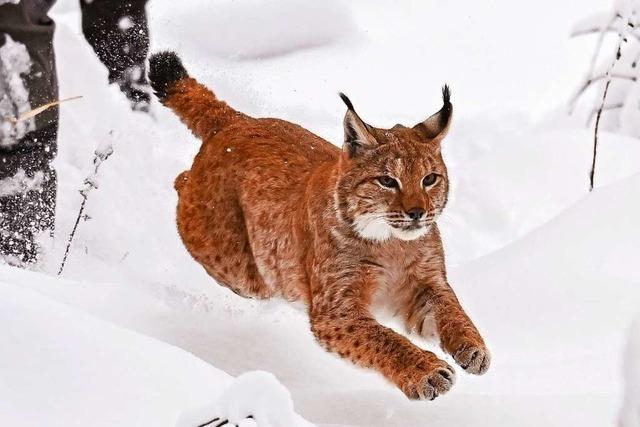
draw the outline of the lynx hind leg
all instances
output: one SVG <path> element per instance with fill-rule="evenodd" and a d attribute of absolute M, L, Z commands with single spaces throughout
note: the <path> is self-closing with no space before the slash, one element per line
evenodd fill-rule
<path fill-rule="evenodd" d="M 239 208 L 232 208 L 218 209 L 188 202 L 188 189 L 183 189 L 178 206 L 178 230 L 186 247 L 190 253 L 218 283 L 245 297 L 264 299 L 272 297 L 275 293 L 265 282 L 261 276 L 254 260 L 241 212 Z M 218 201 L 217 206 L 228 206 L 231 204 Z"/>
<path fill-rule="evenodd" d="M 233 238 L 233 243 L 225 245 L 228 249 L 225 251 L 226 255 L 215 255 L 211 264 L 207 265 L 203 265 L 208 273 L 219 283 L 227 287 L 237 294 L 248 298 L 267 299 L 275 295 L 263 279 L 258 270 L 251 251 L 246 233 L 245 233 Z"/>

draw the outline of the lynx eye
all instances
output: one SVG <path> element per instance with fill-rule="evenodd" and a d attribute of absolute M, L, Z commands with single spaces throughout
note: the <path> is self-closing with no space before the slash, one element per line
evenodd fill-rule
<path fill-rule="evenodd" d="M 377 178 L 377 180 L 381 186 L 388 188 L 395 189 L 399 188 L 399 184 L 397 180 L 389 176 L 381 176 Z"/>
<path fill-rule="evenodd" d="M 436 183 L 437 179 L 438 179 L 438 175 L 434 173 L 432 173 L 425 176 L 422 181 L 422 185 L 425 187 L 429 187 Z"/>

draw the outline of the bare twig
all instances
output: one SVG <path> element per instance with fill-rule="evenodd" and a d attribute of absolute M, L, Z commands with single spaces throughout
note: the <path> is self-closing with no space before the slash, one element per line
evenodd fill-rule
<path fill-rule="evenodd" d="M 594 138 L 592 162 L 591 168 L 589 176 L 590 182 L 590 187 L 589 191 L 593 191 L 594 185 L 598 143 L 600 120 L 605 107 L 607 95 L 612 81 L 612 70 L 621 57 L 621 53 L 622 45 L 625 39 L 623 34 L 619 34 L 619 38 L 616 53 L 613 60 L 606 73 L 607 79 L 604 90 L 601 104 L 597 113 L 594 134 Z"/>
<path fill-rule="evenodd" d="M 598 47 L 595 52 L 596 57 L 599 52 L 602 41 L 605 34 L 610 32 L 617 33 L 618 29 L 610 25 L 604 28 L 592 27 L 594 28 L 585 29 L 573 32 L 569 35 L 572 37 L 578 37 L 584 35 L 592 34 L 596 33 L 600 33 Z M 629 33 L 636 39 L 640 42 L 640 34 L 634 32 Z"/>
<path fill-rule="evenodd" d="M 572 98 L 570 102 L 571 105 L 575 105 L 580 97 L 592 84 L 601 80 L 607 79 L 626 80 L 633 82 L 637 82 L 638 77 L 633 75 L 610 73 L 608 70 L 606 73 L 587 79 L 583 85 L 577 91 Z"/>
<path fill-rule="evenodd" d="M 590 66 L 588 73 L 589 79 L 593 76 L 599 55 L 606 35 L 617 19 L 615 13 L 610 19 L 605 28 L 593 28 L 592 31 L 599 33 L 598 39 L 594 53 L 591 59 Z M 580 35 L 580 33 L 573 33 L 572 36 L 576 36 Z M 587 32 L 582 34 L 588 34 Z"/>
<path fill-rule="evenodd" d="M 572 114 L 577 104 L 578 100 L 581 96 L 591 85 L 595 81 L 605 78 L 607 74 L 600 76 L 594 76 L 596 66 L 603 44 L 605 38 L 608 33 L 613 32 L 618 33 L 618 29 L 615 24 L 617 19 L 624 19 L 620 12 L 616 12 L 611 14 L 605 26 L 594 26 L 574 31 L 571 34 L 572 37 L 598 33 L 598 40 L 591 59 L 589 69 L 584 80 L 584 84 L 580 87 L 572 97 L 569 103 L 569 114 Z M 627 25 L 634 30 L 627 33 L 640 42 L 640 33 L 636 32 L 636 28 L 630 20 Z M 622 76 L 614 76 L 614 78 L 625 78 Z M 634 77 L 631 81 L 636 81 Z M 635 68 L 634 64 L 631 68 Z M 635 63 L 637 63 L 637 57 Z"/>
<path fill-rule="evenodd" d="M 11 123 L 15 125 L 16 124 L 21 121 L 23 121 L 36 116 L 47 110 L 52 107 L 68 101 L 76 100 L 82 98 L 82 96 L 77 96 L 55 101 L 50 102 L 31 110 L 26 112 L 22 114 L 16 118 L 14 117 L 4 118 L 3 120 Z"/>
<path fill-rule="evenodd" d="M 87 198 L 86 194 L 81 192 L 83 199 L 79 209 L 77 217 L 73 228 L 70 234 L 68 239 L 67 244 L 63 258 L 58 272 L 58 276 L 61 275 L 65 266 L 71 245 L 73 240 L 75 236 L 76 231 L 85 208 Z"/>
<path fill-rule="evenodd" d="M 65 266 L 69 252 L 81 218 L 82 218 L 89 192 L 97 187 L 96 180 L 95 178 L 98 172 L 99 167 L 104 161 L 108 159 L 113 152 L 113 147 L 108 143 L 105 147 L 100 146 L 96 150 L 93 162 L 94 168 L 92 174 L 87 177 L 84 182 L 84 187 L 79 191 L 83 199 L 79 209 L 77 217 L 73 228 L 69 236 L 63 258 L 57 275 L 61 275 Z"/>
<path fill-rule="evenodd" d="M 602 109 L 603 111 L 607 111 L 620 109 L 624 107 L 624 103 L 615 103 L 617 104 L 613 104 L 605 105 Z M 593 119 L 597 114 L 599 110 L 599 108 L 594 108 L 590 114 L 585 126 L 589 126 Z"/>

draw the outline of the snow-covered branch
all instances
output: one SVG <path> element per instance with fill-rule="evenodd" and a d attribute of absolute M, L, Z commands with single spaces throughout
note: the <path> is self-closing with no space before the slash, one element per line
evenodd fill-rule
<path fill-rule="evenodd" d="M 614 127 L 623 132 L 635 135 L 639 128 L 635 125 L 627 125 L 631 116 L 633 122 L 640 120 L 640 90 L 627 90 L 637 85 L 640 75 L 637 65 L 640 55 L 640 33 L 639 29 L 640 9 L 640 0 L 616 0 L 612 11 L 608 13 L 599 13 L 579 21 L 572 31 L 572 36 L 598 33 L 599 37 L 592 58 L 589 70 L 570 101 L 570 112 L 574 111 L 576 106 L 587 90 L 595 86 L 601 88 L 602 95 L 598 98 L 587 119 L 587 126 L 595 119 L 592 161 L 589 176 L 589 185 L 590 191 L 594 189 L 595 173 L 600 129 L 604 111 L 611 115 L 609 123 L 615 123 Z M 598 64 L 606 36 L 611 33 L 617 34 L 616 48 Z M 615 99 L 608 102 L 608 97 L 613 90 Z"/>
<path fill-rule="evenodd" d="M 640 76 L 638 65 L 640 58 L 640 0 L 616 0 L 611 11 L 592 15 L 578 22 L 572 30 L 571 36 L 582 36 L 590 34 L 599 34 L 588 71 L 569 102 L 571 113 L 592 87 L 603 94 L 605 86 L 609 86 L 608 95 L 616 98 L 603 105 L 601 95 L 593 98 L 594 105 L 587 118 L 587 123 L 591 124 L 594 118 L 598 120 L 598 113 L 601 109 L 607 112 L 606 126 L 611 129 L 635 136 L 640 136 L 635 122 L 640 120 L 640 96 L 636 90 L 632 90 L 638 83 Z M 602 50 L 607 38 L 616 35 L 615 47 L 607 54 Z"/>
<path fill-rule="evenodd" d="M 63 258 L 57 275 L 61 275 L 64 269 L 72 242 L 83 214 L 89 193 L 94 189 L 98 189 L 98 181 L 97 177 L 98 171 L 102 163 L 108 159 L 113 153 L 113 148 L 110 140 L 107 142 L 101 143 L 95 151 L 95 155 L 93 161 L 93 171 L 85 180 L 83 186 L 79 191 L 83 199 L 79 208 L 77 217 L 69 237 Z"/>

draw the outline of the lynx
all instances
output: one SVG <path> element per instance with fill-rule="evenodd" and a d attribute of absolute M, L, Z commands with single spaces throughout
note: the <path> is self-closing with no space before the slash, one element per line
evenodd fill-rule
<path fill-rule="evenodd" d="M 160 101 L 172 110 L 203 143 L 189 170 L 179 174 L 174 184 L 178 194 L 177 229 L 189 253 L 218 282 L 241 296 L 264 299 L 274 297 L 303 301 L 308 309 L 312 333 L 323 347 L 358 365 L 377 370 L 410 398 L 431 400 L 449 391 L 455 381 L 454 368 L 431 352 L 423 350 L 402 335 L 376 321 L 373 312 L 385 308 L 401 318 L 408 332 L 439 339 L 440 345 L 467 373 L 484 374 L 490 365 L 490 354 L 478 331 L 461 306 L 447 281 L 442 243 L 436 221 L 447 203 L 449 181 L 440 146 L 451 124 L 452 112 L 449 87 L 443 87 L 443 108 L 428 119 L 412 127 L 398 125 L 386 130 L 367 125 L 358 115 L 348 97 L 340 95 L 348 108 L 344 120 L 345 139 L 342 150 L 294 123 L 272 118 L 254 118 L 233 109 L 201 84 L 189 76 L 175 52 L 163 52 L 151 56 L 149 78 Z"/>

